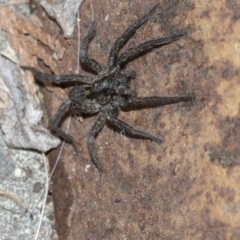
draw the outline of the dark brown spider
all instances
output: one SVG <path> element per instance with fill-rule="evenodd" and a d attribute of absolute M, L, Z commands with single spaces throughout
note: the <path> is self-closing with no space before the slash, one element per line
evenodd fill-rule
<path fill-rule="evenodd" d="M 69 95 L 69 99 L 62 104 L 53 118 L 50 123 L 50 128 L 53 132 L 66 141 L 72 143 L 76 153 L 79 154 L 79 150 L 75 139 L 70 135 L 61 130 L 58 126 L 65 112 L 69 110 L 75 114 L 86 114 L 91 115 L 98 114 L 98 118 L 92 127 L 89 134 L 88 141 L 88 146 L 92 161 L 100 173 L 100 185 L 102 181 L 103 171 L 101 163 L 98 159 L 96 150 L 94 144 L 94 138 L 102 129 L 106 121 L 115 127 L 132 136 L 145 139 L 149 139 L 157 143 L 162 143 L 161 139 L 146 132 L 138 130 L 117 118 L 120 110 L 150 108 L 186 101 L 194 100 L 194 96 L 164 97 L 137 97 L 137 93 L 130 88 L 130 81 L 136 77 L 136 72 L 124 70 L 124 67 L 131 61 L 139 56 L 156 48 L 168 44 L 181 38 L 186 35 L 185 31 L 169 37 L 148 41 L 134 48 L 128 49 L 118 57 L 119 51 L 134 34 L 138 28 L 144 24 L 155 12 L 159 5 L 157 3 L 147 14 L 135 22 L 125 31 L 121 37 L 116 40 L 112 49 L 111 49 L 108 61 L 108 69 L 103 69 L 101 65 L 93 59 L 88 58 L 87 53 L 88 45 L 94 37 L 96 33 L 96 23 L 94 22 L 86 37 L 84 38 L 80 55 L 81 64 L 98 74 L 97 78 L 84 75 L 76 74 L 69 74 L 54 76 L 41 73 L 30 67 L 22 67 L 23 69 L 31 71 L 37 80 L 55 83 L 62 83 L 76 81 L 78 84 L 71 91 Z"/>

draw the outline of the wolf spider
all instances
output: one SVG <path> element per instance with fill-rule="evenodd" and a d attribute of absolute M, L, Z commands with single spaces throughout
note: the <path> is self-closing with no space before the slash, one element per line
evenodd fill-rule
<path fill-rule="evenodd" d="M 160 97 L 137 97 L 137 93 L 130 88 L 130 81 L 136 77 L 135 71 L 130 71 L 123 69 L 129 62 L 155 48 L 168 44 L 181 38 L 187 34 L 183 32 L 167 37 L 148 41 L 133 48 L 129 48 L 118 57 L 119 51 L 135 33 L 137 29 L 147 22 L 150 17 L 154 14 L 159 5 L 157 3 L 148 13 L 129 26 L 125 31 L 121 37 L 116 40 L 110 52 L 108 60 L 108 69 L 104 69 L 97 61 L 88 57 L 87 52 L 89 44 L 96 34 L 96 23 L 93 21 L 92 25 L 86 37 L 84 38 L 80 52 L 80 60 L 81 64 L 97 74 L 97 77 L 92 77 L 80 74 L 48 75 L 40 72 L 31 67 L 22 67 L 23 69 L 31 71 L 36 79 L 43 82 L 59 83 L 63 83 L 75 81 L 78 85 L 74 86 L 70 92 L 68 100 L 62 103 L 57 112 L 50 122 L 50 129 L 61 138 L 72 144 L 76 153 L 79 154 L 79 149 L 74 138 L 60 129 L 59 124 L 66 111 L 70 110 L 73 114 L 84 114 L 91 115 L 98 114 L 97 119 L 90 131 L 88 139 L 88 147 L 92 161 L 98 170 L 100 175 L 98 183 L 102 184 L 103 170 L 102 165 L 97 156 L 97 152 L 94 143 L 94 138 L 101 130 L 107 121 L 112 125 L 132 136 L 144 139 L 149 139 L 160 144 L 163 140 L 146 132 L 136 129 L 119 119 L 118 116 L 120 110 L 150 108 L 186 101 L 194 100 L 194 96 Z"/>

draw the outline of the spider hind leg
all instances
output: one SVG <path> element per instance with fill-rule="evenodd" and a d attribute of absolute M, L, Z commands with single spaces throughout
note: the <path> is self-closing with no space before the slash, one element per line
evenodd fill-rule
<path fill-rule="evenodd" d="M 62 104 L 59 108 L 57 112 L 53 118 L 52 119 L 50 123 L 49 128 L 60 137 L 66 141 L 72 143 L 72 144 L 77 155 L 79 155 L 79 149 L 77 144 L 74 138 L 70 135 L 66 133 L 58 127 L 58 125 L 60 122 L 67 109 L 68 109 L 72 101 L 68 100 L 63 103 Z"/>
<path fill-rule="evenodd" d="M 132 136 L 145 139 L 149 139 L 159 144 L 162 143 L 162 140 L 159 138 L 155 136 L 151 135 L 148 133 L 147 132 L 136 129 L 126 123 L 122 121 L 116 117 L 112 116 L 111 115 L 108 119 L 113 126 L 115 126 L 120 129 L 125 131 L 125 132 L 131 136 Z"/>
<path fill-rule="evenodd" d="M 100 175 L 99 176 L 99 185 L 102 185 L 103 177 L 103 170 L 101 162 L 98 160 L 97 153 L 94 143 L 94 137 L 100 132 L 104 125 L 106 120 L 106 113 L 100 113 L 96 121 L 92 127 L 89 134 L 88 141 L 88 145 L 89 151 L 92 161 L 98 170 Z"/>

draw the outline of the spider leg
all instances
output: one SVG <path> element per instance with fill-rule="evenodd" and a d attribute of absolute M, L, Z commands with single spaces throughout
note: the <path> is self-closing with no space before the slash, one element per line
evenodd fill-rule
<path fill-rule="evenodd" d="M 127 70 L 123 69 L 122 71 L 121 69 L 121 74 L 128 78 L 135 79 L 136 77 L 136 72 L 133 70 Z"/>
<path fill-rule="evenodd" d="M 89 43 L 90 43 L 95 36 L 96 34 L 96 22 L 94 21 L 93 20 L 92 25 L 86 37 L 84 38 L 80 52 L 80 62 L 85 66 L 98 73 L 99 75 L 102 71 L 102 68 L 100 64 L 96 61 L 93 59 L 88 58 L 87 53 Z"/>
<path fill-rule="evenodd" d="M 141 97 L 128 99 L 124 101 L 121 102 L 121 107 L 124 108 L 133 108 L 137 109 L 144 108 L 149 108 L 158 107 L 160 106 L 172 104 L 185 101 L 192 101 L 196 98 L 193 96 L 180 96 L 176 97 Z"/>
<path fill-rule="evenodd" d="M 85 84 L 92 84 L 94 80 L 94 78 L 86 75 L 74 74 L 53 75 L 45 74 L 40 72 L 36 70 L 32 67 L 25 66 L 21 66 L 22 69 L 31 71 L 35 79 L 36 79 L 42 82 L 47 82 L 59 84 L 59 83 L 70 82 L 74 81 L 79 82 Z"/>
<path fill-rule="evenodd" d="M 145 53 L 150 51 L 154 48 L 160 47 L 170 43 L 177 40 L 181 38 L 187 34 L 186 32 L 183 32 L 172 36 L 154 40 L 148 41 L 134 48 L 127 49 L 124 53 L 122 53 L 120 57 L 118 59 L 116 64 L 118 68 L 121 68 L 121 66 L 125 66 L 126 64 L 134 59 L 139 56 Z"/>
<path fill-rule="evenodd" d="M 77 155 L 79 155 L 79 149 L 77 144 L 74 138 L 70 135 L 61 130 L 58 126 L 58 125 L 66 111 L 69 107 L 72 101 L 68 100 L 63 103 L 62 103 L 54 117 L 51 120 L 49 127 L 54 133 L 63 139 L 67 142 L 73 143 L 72 144 Z"/>
<path fill-rule="evenodd" d="M 141 25 L 143 25 L 155 12 L 159 5 L 159 3 L 158 3 L 150 10 L 148 14 L 145 15 L 141 18 L 135 22 L 128 28 L 125 31 L 121 37 L 116 40 L 112 49 L 111 49 L 108 61 L 109 70 L 111 70 L 115 67 L 118 53 L 119 51 L 126 43 Z"/>
<path fill-rule="evenodd" d="M 99 178 L 99 182 L 100 186 L 102 184 L 103 174 L 103 169 L 100 161 L 98 160 L 97 153 L 96 149 L 94 145 L 94 137 L 100 132 L 104 125 L 107 117 L 106 113 L 100 113 L 96 121 L 92 127 L 89 134 L 88 142 L 88 146 L 90 154 L 92 161 L 98 170 L 100 175 Z"/>
<path fill-rule="evenodd" d="M 149 134 L 146 132 L 136 129 L 124 122 L 119 119 L 115 116 L 114 115 L 110 115 L 108 118 L 111 124 L 119 128 L 120 129 L 124 130 L 124 131 L 132 136 L 138 137 L 140 138 L 149 139 L 157 143 L 162 143 L 162 140 L 159 138 Z"/>

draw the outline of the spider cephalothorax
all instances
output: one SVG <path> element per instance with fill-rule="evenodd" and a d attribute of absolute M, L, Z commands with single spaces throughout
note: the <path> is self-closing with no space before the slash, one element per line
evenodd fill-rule
<path fill-rule="evenodd" d="M 101 130 L 107 121 L 112 125 L 132 136 L 151 140 L 157 143 L 161 143 L 161 139 L 151 135 L 146 132 L 136 129 L 119 119 L 118 114 L 121 109 L 138 109 L 150 107 L 157 107 L 169 104 L 177 103 L 183 101 L 189 101 L 193 100 L 194 96 L 166 97 L 137 97 L 137 93 L 130 88 L 131 79 L 136 77 L 135 71 L 128 71 L 124 69 L 128 62 L 153 49 L 170 43 L 177 40 L 186 35 L 185 31 L 168 37 L 148 41 L 136 47 L 128 49 L 118 57 L 118 54 L 120 50 L 132 36 L 140 26 L 144 24 L 154 13 L 159 5 L 157 3 L 148 13 L 134 23 L 125 31 L 121 37 L 116 40 L 113 47 L 110 52 L 107 69 L 103 69 L 101 65 L 95 60 L 88 58 L 87 53 L 88 46 L 90 42 L 94 37 L 96 33 L 96 23 L 93 22 L 89 32 L 83 41 L 82 48 L 80 52 L 80 58 L 81 64 L 86 66 L 91 70 L 97 73 L 98 77 L 91 77 L 86 75 L 76 74 L 68 74 L 56 76 L 48 75 L 37 71 L 31 67 L 21 67 L 32 72 L 37 80 L 58 83 L 68 82 L 76 81 L 77 85 L 71 90 L 68 100 L 62 103 L 57 112 L 50 123 L 50 129 L 61 138 L 73 144 L 76 154 L 80 153 L 76 142 L 72 136 L 66 133 L 59 128 L 59 123 L 65 112 L 69 110 L 74 114 L 85 114 L 89 115 L 98 114 L 98 118 L 92 127 L 89 134 L 88 141 L 88 146 L 92 161 L 97 168 L 100 174 L 100 184 L 102 180 L 103 168 L 97 156 L 97 152 L 94 145 L 94 138 Z"/>

